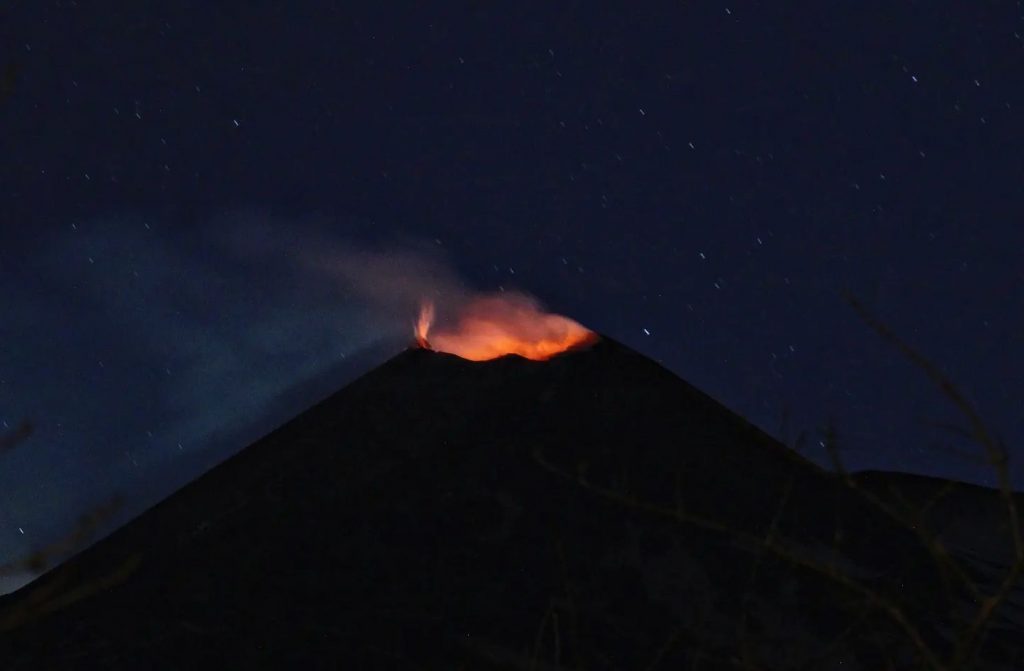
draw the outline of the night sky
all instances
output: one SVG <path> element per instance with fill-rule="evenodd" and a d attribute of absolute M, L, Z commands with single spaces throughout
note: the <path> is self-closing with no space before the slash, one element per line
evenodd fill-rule
<path fill-rule="evenodd" d="M 0 467 L 0 560 L 49 541 L 92 504 L 120 491 L 137 510 L 302 409 L 307 401 L 388 358 L 409 341 L 418 292 L 528 292 L 548 306 L 651 357 L 779 438 L 782 409 L 791 411 L 790 432 L 809 431 L 808 456 L 825 463 L 817 431 L 833 416 L 848 467 L 904 470 L 990 484 L 992 471 L 954 451 L 979 452 L 935 422 L 965 423 L 927 378 L 860 321 L 840 293 L 848 289 L 891 328 L 950 375 L 1009 448 L 1015 485 L 1024 487 L 1024 118 L 1024 11 L 1016 2 L 675 2 L 596 11 L 594 3 L 416 3 L 384 9 L 380 3 L 8 2 L 0 9 L 0 243 L 0 427 L 31 419 L 36 431 Z"/>

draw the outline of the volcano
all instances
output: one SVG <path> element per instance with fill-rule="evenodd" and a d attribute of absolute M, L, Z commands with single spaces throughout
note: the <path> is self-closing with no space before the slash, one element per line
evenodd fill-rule
<path fill-rule="evenodd" d="M 124 526 L 0 602 L 0 662 L 4 668 L 182 669 L 187 668 L 515 669 L 842 669 L 927 668 L 968 649 L 977 668 L 1022 668 L 1024 642 L 1021 592 L 1011 591 L 978 635 L 956 647 L 984 596 L 994 591 L 1012 559 L 995 491 L 969 485 L 882 473 L 857 476 L 874 500 L 786 447 L 651 360 L 604 336 L 542 361 L 512 354 L 478 362 L 418 345 L 392 358 L 201 476 Z M 920 516 L 961 569 L 954 573 L 920 538 L 920 530 L 897 520 L 877 502 L 894 484 L 904 488 L 911 503 L 960 497 L 938 517 Z"/>

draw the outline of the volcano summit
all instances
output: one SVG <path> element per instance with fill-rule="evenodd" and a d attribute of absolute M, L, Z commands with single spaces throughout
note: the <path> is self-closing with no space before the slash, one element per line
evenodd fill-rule
<path fill-rule="evenodd" d="M 539 361 L 512 355 L 479 362 L 422 347 L 406 350 L 214 468 L 114 533 L 0 602 L 3 668 L 176 669 L 217 664 L 221 668 L 598 669 L 837 669 L 927 668 L 957 654 L 958 633 L 971 623 L 978 595 L 991 592 L 1005 564 L 994 492 L 977 487 L 883 473 L 863 479 L 873 492 L 905 483 L 915 500 L 940 500 L 935 491 L 960 498 L 932 525 L 963 573 L 951 573 L 918 536 L 862 495 L 655 363 L 607 338 L 591 338 L 588 345 Z M 1024 655 L 1020 591 L 1015 591 L 971 645 L 978 668 L 1019 668 Z M 961 533 L 942 535 L 956 513 Z"/>

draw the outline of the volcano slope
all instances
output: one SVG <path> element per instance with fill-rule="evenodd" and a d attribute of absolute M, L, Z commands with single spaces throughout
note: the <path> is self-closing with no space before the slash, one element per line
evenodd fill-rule
<path fill-rule="evenodd" d="M 403 352 L 203 475 L 114 533 L 0 602 L 0 664 L 4 668 L 173 669 L 212 665 L 229 668 L 590 669 L 830 669 L 943 668 L 982 600 L 970 588 L 993 589 L 1002 561 L 976 556 L 958 574 L 938 561 L 912 528 L 896 522 L 868 500 L 660 366 L 605 337 L 590 347 L 541 362 L 510 356 L 479 363 L 419 348 Z M 995 612 L 984 636 L 971 637 L 969 661 L 979 668 L 1021 668 L 1023 638 L 1015 591 Z M 993 491 L 969 487 L 963 497 L 996 501 Z M 978 535 L 995 526 L 975 520 Z M 887 474 L 872 474 L 876 489 Z"/>

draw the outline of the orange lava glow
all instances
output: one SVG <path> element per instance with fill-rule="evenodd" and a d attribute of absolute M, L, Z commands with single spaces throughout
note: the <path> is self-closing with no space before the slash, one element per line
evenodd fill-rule
<path fill-rule="evenodd" d="M 424 302 L 421 306 L 421 311 L 414 330 L 418 346 L 430 350 L 430 346 L 427 335 L 434 319 L 434 307 L 432 302 Z"/>
<path fill-rule="evenodd" d="M 504 294 L 473 299 L 462 310 L 453 329 L 433 329 L 435 313 L 433 302 L 424 301 L 414 329 L 417 344 L 421 347 L 449 353 L 474 361 L 482 361 L 512 354 L 535 360 L 545 360 L 565 351 L 590 344 L 598 339 L 595 333 L 569 318 L 544 312 L 531 298 L 517 294 Z"/>

